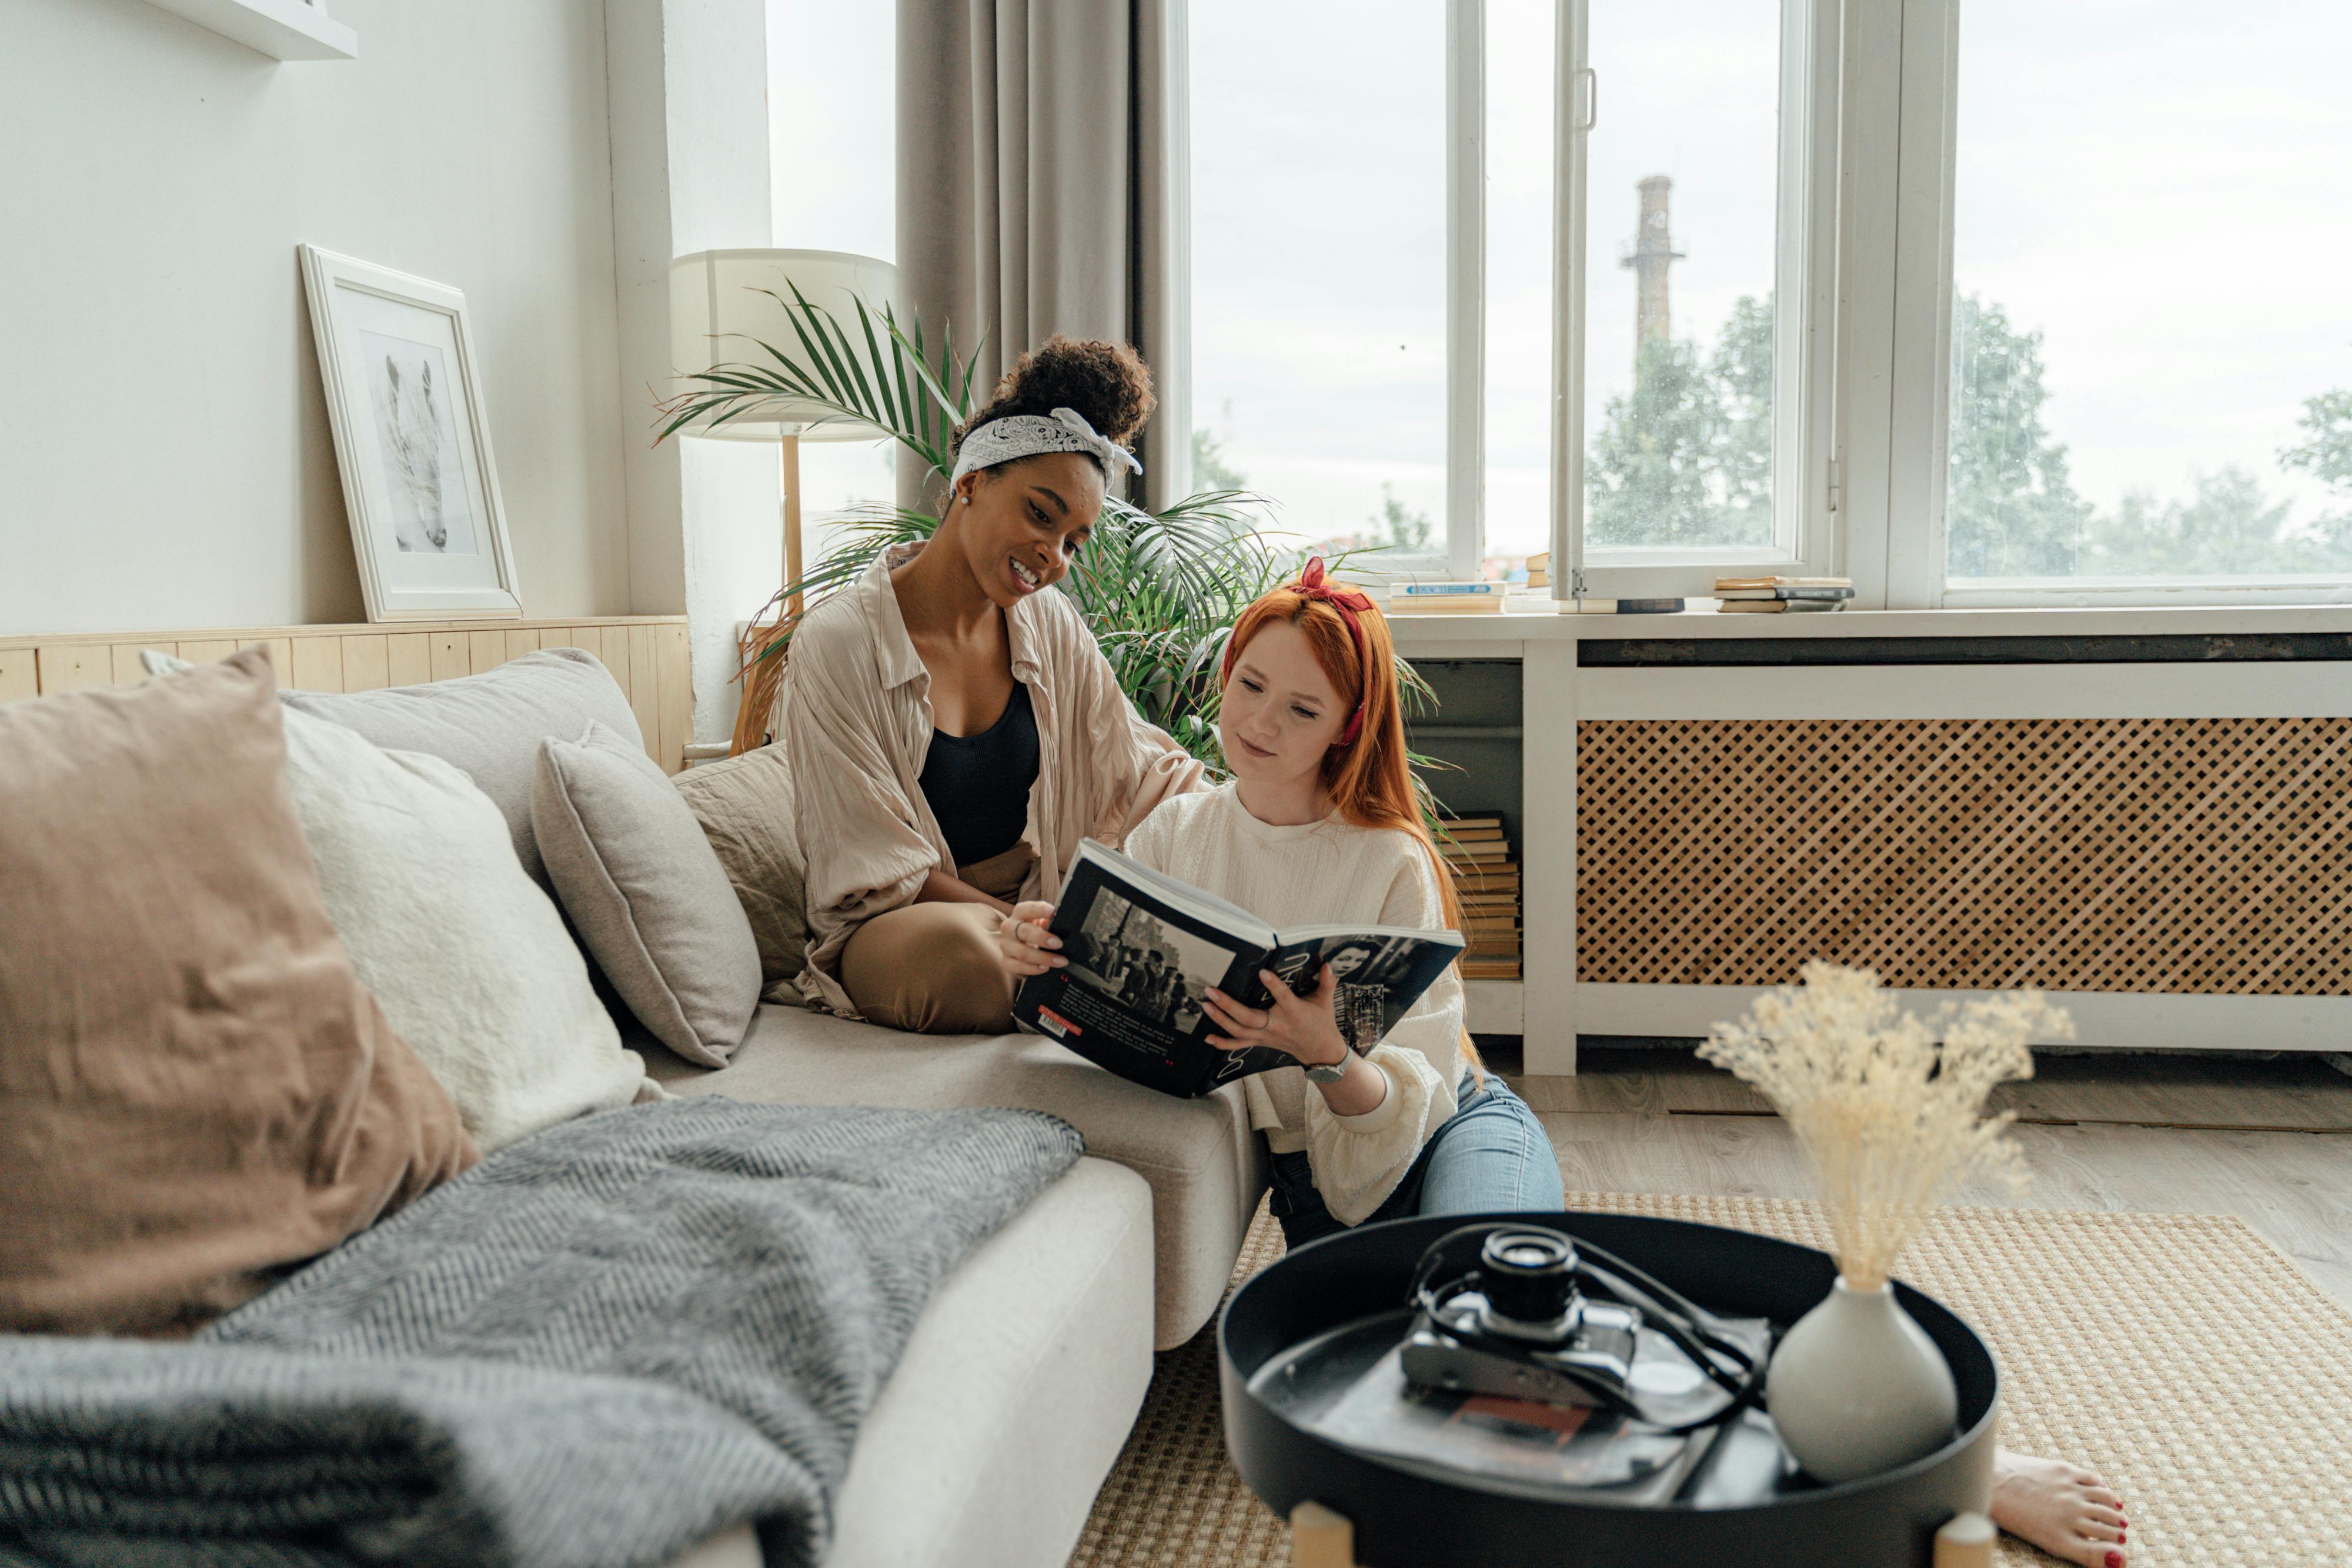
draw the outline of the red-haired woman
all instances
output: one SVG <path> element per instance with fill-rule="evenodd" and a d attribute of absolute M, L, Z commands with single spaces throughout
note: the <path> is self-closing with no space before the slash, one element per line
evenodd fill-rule
<path fill-rule="evenodd" d="M 1234 780 L 1222 788 L 1165 800 L 1130 835 L 1126 851 L 1146 864 L 1236 903 L 1275 925 L 1351 922 L 1414 928 L 1459 927 L 1454 891 L 1422 825 L 1411 787 L 1390 632 L 1370 600 L 1327 583 L 1315 561 L 1300 581 L 1259 599 L 1238 619 L 1227 648 L 1220 736 Z M 1537 1117 L 1497 1079 L 1486 1075 L 1463 1029 L 1463 988 L 1451 970 L 1376 1044 L 1343 1035 L 1344 979 L 1326 962 L 1313 988 L 1290 989 L 1271 971 L 1260 976 L 1276 999 L 1270 1010 L 1250 1009 L 1213 988 L 1206 1001 L 1226 1047 L 1273 1046 L 1301 1064 L 1244 1079 L 1255 1128 L 1265 1134 L 1273 1155 L 1273 1206 L 1291 1246 L 1358 1224 L 1413 1215 L 1559 1208 L 1563 1199 L 1559 1164 Z M 2090 1469 L 2000 1450 L 1990 1514 L 1997 1524 L 2084 1568 L 2126 1568 L 2126 1524 L 2120 1498 Z M 1005 924 L 1002 960 L 1016 977 L 1062 963 L 1048 932 L 1052 905 L 1024 902 Z"/>
<path fill-rule="evenodd" d="M 1420 819 L 1409 768 L 1391 633 L 1368 598 L 1327 582 L 1318 560 L 1299 581 L 1259 599 L 1237 620 L 1227 646 L 1219 736 L 1234 779 L 1222 788 L 1166 800 L 1129 836 L 1126 852 L 1145 864 L 1235 903 L 1275 925 L 1351 922 L 1422 930 L 1459 927 L 1455 893 Z M 1244 1079 L 1254 1127 L 1265 1134 L 1274 1161 L 1273 1207 L 1292 1246 L 1366 1221 L 1418 1214 L 1559 1208 L 1562 1195 L 1559 1163 L 1537 1118 L 1500 1080 L 1484 1073 L 1464 1029 L 1464 993 L 1457 971 L 1449 969 L 1384 1036 L 1347 1039 L 1346 976 L 1367 954 L 1343 948 L 1296 991 L 1268 971 L 1274 1006 L 1260 1011 L 1212 988 L 1205 1000 L 1222 1047 L 1272 1046 L 1300 1064 Z M 1050 904 L 1019 904 L 1002 941 L 1008 971 L 1031 975 L 1062 960 L 1047 948 Z"/>

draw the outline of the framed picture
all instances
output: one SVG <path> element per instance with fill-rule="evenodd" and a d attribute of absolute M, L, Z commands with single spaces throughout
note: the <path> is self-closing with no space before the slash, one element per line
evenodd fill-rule
<path fill-rule="evenodd" d="M 305 245 L 299 252 L 339 466 L 370 621 L 520 617 L 522 607 L 496 476 L 476 357 L 460 290 Z"/>

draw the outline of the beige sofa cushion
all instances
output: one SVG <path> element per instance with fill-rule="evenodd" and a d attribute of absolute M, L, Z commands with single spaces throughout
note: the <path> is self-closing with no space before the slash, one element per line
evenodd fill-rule
<path fill-rule="evenodd" d="M 835 1505 L 835 1537 L 824 1568 L 1043 1568 L 1066 1562 L 1136 1416 L 1152 1372 L 1148 1329 L 1151 1289 L 1150 1195 L 1134 1173 L 1103 1160 L 1084 1158 L 965 1259 L 935 1291 L 860 1433 Z M 762 1568 L 751 1529 L 738 1525 L 674 1560 L 667 1568 Z"/>
<path fill-rule="evenodd" d="M 892 1568 L 913 1563 L 955 1564 L 957 1568 L 1022 1568 L 1066 1562 L 1136 1417 L 1151 1377 L 1151 1195 L 1131 1170 L 1085 1158 L 961 1263 L 935 1291 L 859 1436 L 836 1502 L 836 1535 L 825 1568 Z"/>
<path fill-rule="evenodd" d="M 1210 1320 L 1220 1300 L 1265 1183 L 1260 1141 L 1252 1134 L 1237 1084 L 1196 1100 L 1175 1099 L 1120 1079 L 1041 1036 L 926 1036 L 901 1032 L 787 1005 L 768 1004 L 727 1069 L 701 1071 L 646 1041 L 648 1073 L 677 1093 L 718 1092 L 753 1102 L 794 1104 L 868 1104 L 922 1109 L 992 1106 L 1036 1109 L 1059 1116 L 1081 1132 L 1089 1155 L 1125 1165 L 1143 1176 L 1152 1189 L 1156 1260 L 1156 1347 L 1164 1349 L 1186 1341 Z"/>
<path fill-rule="evenodd" d="M 283 711 L 287 782 L 317 870 L 327 909 L 361 978 L 456 1103 L 469 1134 L 486 1154 L 563 1119 L 625 1105 L 647 1092 L 642 1059 L 626 1050 L 553 903 L 515 862 L 502 813 L 463 771 L 429 754 L 385 750 L 354 731 L 288 705 Z M 177 680 L 194 666 L 148 650 L 148 669 Z"/>
<path fill-rule="evenodd" d="M 725 873 L 750 923 L 759 951 L 763 991 L 771 995 L 799 974 L 803 966 L 807 937 L 804 904 L 804 865 L 795 837 L 793 785 L 781 746 L 774 745 L 689 769 L 675 779 L 675 787 L 694 814 Z"/>
<path fill-rule="evenodd" d="M 0 704 L 0 1331 L 58 1333 L 184 1333 L 258 1292 L 279 1269 L 323 1252 L 473 1162 L 457 1109 L 362 986 L 331 923 L 288 784 L 285 734 L 266 651 L 254 649 L 171 681 Z"/>
<path fill-rule="evenodd" d="M 593 721 L 574 743 L 551 738 L 541 744 L 531 808 L 534 833 L 552 884 L 583 944 L 636 1019 L 678 1055 L 705 1065 L 722 1067 L 749 1028 L 762 989 L 761 959 L 751 930 L 713 849 L 669 779 L 636 743 Z"/>
<path fill-rule="evenodd" d="M 549 883 L 531 826 L 531 798 L 540 743 L 549 737 L 573 739 L 593 720 L 642 747 L 642 737 L 626 695 L 594 655 L 573 647 L 532 652 L 478 674 L 358 693 L 283 692 L 288 706 L 356 731 L 383 748 L 436 756 L 464 772 L 499 807 L 522 869 L 544 888 Z"/>

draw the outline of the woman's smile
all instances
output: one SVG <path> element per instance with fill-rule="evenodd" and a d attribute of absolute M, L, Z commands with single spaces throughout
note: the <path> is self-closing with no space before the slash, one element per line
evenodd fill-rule
<path fill-rule="evenodd" d="M 1042 577 L 1037 571 L 1016 558 L 1008 557 L 1008 563 L 1017 593 L 1024 595 L 1035 591 L 1042 584 Z"/>

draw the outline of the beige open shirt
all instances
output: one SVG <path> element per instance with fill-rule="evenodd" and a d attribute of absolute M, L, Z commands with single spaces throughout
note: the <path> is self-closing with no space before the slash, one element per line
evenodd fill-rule
<path fill-rule="evenodd" d="M 850 1018 L 858 1016 L 837 975 L 841 951 L 859 923 L 912 902 L 930 870 L 956 873 L 950 851 L 919 784 L 934 727 L 927 671 L 908 634 L 888 573 L 924 547 L 892 547 L 854 584 L 815 608 L 792 639 L 784 685 L 783 737 L 796 792 L 796 836 L 805 860 L 809 941 L 801 992 L 809 1002 Z M 1006 612 L 1012 674 L 1030 688 L 1041 752 L 1023 840 L 1039 857 L 1020 892 L 1023 900 L 1054 897 L 1082 837 L 1116 844 L 1164 799 L 1202 786 L 1202 765 L 1134 712 L 1077 610 L 1057 591 L 1047 588 Z"/>

